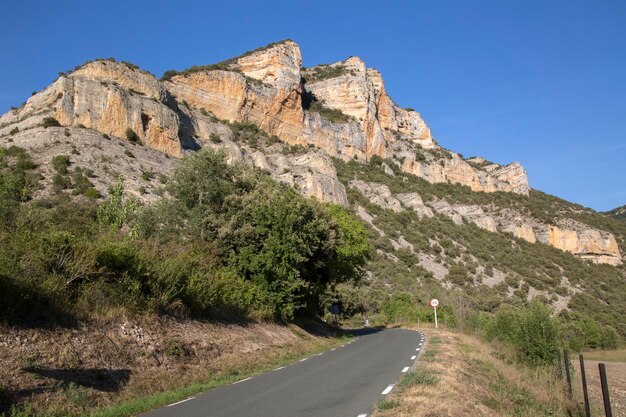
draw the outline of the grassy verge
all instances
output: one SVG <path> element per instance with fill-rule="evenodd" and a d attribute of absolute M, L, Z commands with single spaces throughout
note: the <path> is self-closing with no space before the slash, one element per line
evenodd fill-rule
<path fill-rule="evenodd" d="M 585 352 L 584 355 L 585 359 L 591 360 L 613 362 L 626 362 L 626 349 L 619 349 L 617 350 L 600 350 Z"/>
<path fill-rule="evenodd" d="M 345 343 L 350 337 L 344 336 L 337 339 L 333 339 L 327 344 L 304 352 L 296 353 L 289 352 L 256 364 L 233 368 L 223 375 L 216 376 L 175 389 L 135 398 L 92 413 L 83 414 L 86 416 L 99 417 L 124 417 L 131 416 L 178 401 L 185 399 L 198 393 L 203 392 L 272 370 L 277 367 L 290 364 L 302 358 L 318 353 Z"/>
<path fill-rule="evenodd" d="M 521 367 L 506 359 L 508 355 L 495 347 L 471 336 L 446 330 L 422 329 L 426 335 L 426 343 L 418 360 L 418 368 L 404 375 L 391 393 L 377 404 L 373 417 L 407 417 L 460 415 L 501 416 L 567 416 L 570 405 L 563 391 L 561 382 L 548 370 Z"/>

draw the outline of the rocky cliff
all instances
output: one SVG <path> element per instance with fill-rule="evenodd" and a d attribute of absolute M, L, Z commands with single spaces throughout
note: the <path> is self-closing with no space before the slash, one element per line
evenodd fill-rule
<path fill-rule="evenodd" d="M 62 74 L 47 88 L 35 94 L 23 105 L 0 117 L 0 144 L 14 143 L 35 150 L 42 147 L 41 162 L 71 145 L 78 163 L 96 170 L 100 179 L 93 185 L 104 195 L 108 184 L 121 172 L 128 177 L 138 198 L 148 200 L 157 197 L 158 187 L 149 187 L 139 194 L 140 178 L 148 166 L 156 172 L 168 172 L 174 164 L 164 162 L 163 155 L 178 157 L 202 147 L 224 148 L 231 160 L 244 160 L 268 172 L 277 180 L 293 186 L 304 195 L 346 206 L 350 204 L 345 186 L 338 178 L 332 158 L 366 164 L 376 158 L 382 160 L 387 175 L 414 175 L 432 183 L 462 184 L 474 191 L 490 193 L 500 191 L 528 196 L 529 188 L 526 172 L 519 163 L 501 165 L 479 158 L 465 159 L 460 155 L 439 146 L 419 113 L 411 109 L 400 108 L 387 94 L 381 74 L 355 56 L 333 64 L 302 68 L 301 50 L 293 41 L 286 40 L 244 54 L 218 64 L 196 67 L 180 72 L 169 70 L 161 80 L 129 63 L 101 60 L 86 63 L 68 74 Z M 393 211 L 413 210 L 422 218 L 441 214 L 449 217 L 457 224 L 471 223 L 491 232 L 508 232 L 529 242 L 541 242 L 598 263 L 621 264 L 620 250 L 613 234 L 579 223 L 557 218 L 550 224 L 516 212 L 507 212 L 492 206 L 449 203 L 444 197 L 426 201 L 416 192 L 392 193 L 386 186 L 354 178 L 348 185 L 362 193 L 375 204 Z M 98 138 L 121 140 L 125 147 L 145 145 L 132 151 L 141 155 L 138 169 L 127 154 L 130 148 L 117 150 L 118 170 L 112 170 L 106 152 L 88 151 L 83 144 L 96 149 Z"/>
<path fill-rule="evenodd" d="M 555 219 L 556 224 L 547 224 L 511 209 L 504 209 L 492 206 L 450 204 L 446 199 L 437 199 L 424 203 L 417 193 L 398 194 L 394 196 L 387 185 L 367 182 L 360 180 L 354 180 L 349 183 L 350 187 L 356 189 L 372 203 L 382 208 L 396 212 L 413 209 L 420 216 L 432 217 L 436 212 L 449 217 L 457 226 L 467 222 L 493 233 L 506 232 L 532 243 L 540 242 L 594 262 L 615 265 L 622 265 L 622 256 L 615 237 L 610 233 L 596 229 L 571 219 Z"/>

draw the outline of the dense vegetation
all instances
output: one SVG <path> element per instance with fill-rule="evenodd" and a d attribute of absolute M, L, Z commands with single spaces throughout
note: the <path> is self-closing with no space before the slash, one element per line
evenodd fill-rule
<path fill-rule="evenodd" d="M 54 198 L 32 201 L 38 178 L 36 167 L 23 150 L 14 147 L 0 152 L 0 318 L 9 322 L 26 319 L 67 320 L 111 315 L 120 310 L 132 313 L 152 312 L 229 319 L 237 318 L 290 319 L 300 310 L 308 309 L 317 312 L 320 295 L 337 283 L 359 280 L 369 247 L 363 227 L 342 209 L 308 200 L 257 171 L 242 165 L 227 165 L 222 154 L 203 151 L 184 160 L 172 176 L 168 187 L 170 196 L 153 205 L 142 207 L 124 196 L 122 179 L 111 191 L 111 195 L 101 204 L 86 198 L 73 198 L 60 188 Z M 53 161 L 57 174 L 68 173 L 69 160 L 62 156 Z"/>

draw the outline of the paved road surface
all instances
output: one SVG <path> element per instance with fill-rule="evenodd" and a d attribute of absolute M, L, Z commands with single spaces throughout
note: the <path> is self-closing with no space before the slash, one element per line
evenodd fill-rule
<path fill-rule="evenodd" d="M 363 417 L 370 414 L 377 400 L 390 392 L 403 371 L 407 371 L 414 365 L 416 356 L 420 353 L 424 337 L 419 332 L 403 329 L 385 329 L 361 334 L 357 339 L 343 346 L 303 360 L 294 364 L 226 386 L 220 387 L 187 400 L 158 409 L 143 415 L 147 417 Z"/>

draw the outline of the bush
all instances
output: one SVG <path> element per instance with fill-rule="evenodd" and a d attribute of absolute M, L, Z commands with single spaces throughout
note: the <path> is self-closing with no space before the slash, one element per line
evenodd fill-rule
<path fill-rule="evenodd" d="M 53 191 L 55 192 L 59 192 L 63 190 L 67 189 L 71 187 L 71 182 L 69 178 L 67 176 L 57 173 L 55 174 L 54 174 L 52 179 L 53 187 Z"/>
<path fill-rule="evenodd" d="M 536 366 L 554 364 L 559 346 L 559 328 L 558 321 L 551 316 L 550 308 L 538 302 L 533 302 L 528 307 L 512 309 L 508 308 L 498 311 L 492 319 L 487 322 L 484 331 L 486 337 L 490 340 L 498 340 L 513 347 L 517 352 L 519 360 Z"/>
<path fill-rule="evenodd" d="M 57 127 L 61 126 L 60 124 L 55 118 L 51 117 L 45 117 L 42 122 L 41 125 L 41 126 L 45 128 L 52 127 Z"/>
<path fill-rule="evenodd" d="M 101 195 L 94 187 L 90 187 L 86 189 L 84 193 L 83 193 L 85 197 L 92 199 L 98 199 L 102 196 Z"/>
<path fill-rule="evenodd" d="M 70 164 L 70 157 L 66 155 L 58 155 L 54 157 L 53 158 L 51 162 L 51 163 L 53 167 L 58 174 L 65 175 L 68 173 L 68 169 L 67 169 Z"/>
<path fill-rule="evenodd" d="M 16 127 L 12 129 L 9 134 L 12 135 L 13 135 L 19 132 L 19 128 L 17 127 Z"/>
<path fill-rule="evenodd" d="M 129 128 L 126 129 L 125 133 L 126 139 L 132 143 L 142 144 L 141 143 L 141 139 L 133 129 L 129 127 Z"/>

